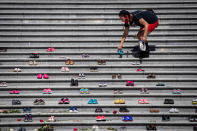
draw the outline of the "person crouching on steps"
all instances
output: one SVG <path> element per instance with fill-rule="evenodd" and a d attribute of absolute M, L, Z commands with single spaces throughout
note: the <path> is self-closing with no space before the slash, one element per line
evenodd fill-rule
<path fill-rule="evenodd" d="M 152 9 L 144 11 L 137 11 L 131 12 L 131 13 L 125 10 L 121 10 L 119 13 L 119 16 L 123 23 L 124 21 L 125 25 L 125 30 L 122 37 L 120 45 L 118 47 L 119 50 L 121 50 L 123 46 L 125 40 L 128 35 L 129 31 L 129 27 L 132 26 L 140 26 L 140 29 L 137 35 L 139 41 L 139 47 L 141 51 L 146 51 L 147 47 L 148 49 L 148 45 L 147 36 L 153 31 L 154 31 L 157 26 L 158 26 L 159 22 L 158 18 Z"/>

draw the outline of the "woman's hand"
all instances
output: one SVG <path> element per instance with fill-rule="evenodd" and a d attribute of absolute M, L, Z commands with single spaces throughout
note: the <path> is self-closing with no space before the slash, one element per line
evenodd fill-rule
<path fill-rule="evenodd" d="M 147 37 L 146 36 L 142 36 L 141 40 L 144 42 L 148 41 L 147 40 Z"/>
<path fill-rule="evenodd" d="M 122 49 L 122 46 L 120 45 L 119 44 L 118 49 Z"/>

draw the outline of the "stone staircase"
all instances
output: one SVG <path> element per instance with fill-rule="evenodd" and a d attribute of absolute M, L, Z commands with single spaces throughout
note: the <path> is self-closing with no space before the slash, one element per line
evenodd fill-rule
<path fill-rule="evenodd" d="M 189 122 L 188 117 L 197 115 L 195 114 L 196 105 L 192 105 L 192 100 L 197 98 L 197 57 L 197 15 L 197 1 L 193 0 L 164 0 L 160 1 L 154 0 L 141 0 L 137 1 L 129 0 L 111 0 L 107 1 L 101 0 L 97 1 L 93 0 L 74 0 L 70 1 L 66 0 L 36 0 L 32 1 L 28 0 L 0 0 L 0 48 L 6 48 L 8 52 L 0 52 L 0 82 L 6 82 L 8 87 L 0 87 L 0 110 L 6 110 L 17 109 L 22 113 L 0 113 L 0 127 L 3 131 L 11 128 L 17 131 L 20 127 L 24 127 L 29 131 L 31 131 L 46 124 L 51 125 L 58 131 L 73 131 L 73 128 L 79 128 L 84 131 L 90 131 L 84 128 L 91 128 L 95 125 L 99 126 L 99 131 L 109 131 L 109 127 L 117 129 L 120 131 L 146 131 L 146 125 L 155 124 L 158 131 L 192 131 L 197 122 Z M 117 53 L 117 46 L 119 45 L 123 31 L 123 24 L 119 19 L 118 14 L 120 10 L 125 9 L 130 11 L 147 9 L 145 8 L 152 8 L 158 15 L 160 23 L 159 27 L 148 37 L 149 45 L 154 46 L 155 50 L 150 52 L 150 56 L 141 60 L 132 56 L 131 50 L 137 45 L 137 40 L 135 36 L 139 30 L 137 27 L 131 28 L 123 49 L 126 54 L 121 59 Z M 23 122 L 24 117 L 23 108 L 31 107 L 33 122 Z M 71 78 L 78 78 L 79 73 L 84 73 L 87 79 L 79 79 L 79 87 L 70 87 Z M 120 107 L 125 107 L 131 111 L 128 113 L 123 113 L 113 114 L 114 109 L 118 111 Z M 58 104 L 59 100 L 67 97 L 71 100 L 70 104 L 64 105 Z M 123 122 L 122 117 L 126 115 L 130 115 L 135 119 L 131 122 Z M 45 105 L 34 105 L 33 103 L 36 98 L 45 100 Z M 75 61 L 75 65 L 65 65 L 66 56 Z M 104 115 L 106 118 L 106 122 L 96 122 L 96 116 Z M 121 99 L 126 99 L 126 104 L 114 104 L 114 99 Z M 68 111 L 71 106 L 78 107 L 78 113 L 69 113 Z M 37 74 L 48 74 L 49 79 L 37 79 Z M 80 94 L 80 88 L 88 88 L 91 94 Z M 56 122 L 40 122 L 41 119 L 47 121 L 50 116 L 55 116 Z M 53 94 L 42 94 L 42 90 L 46 88 L 51 88 Z M 148 99 L 150 104 L 138 104 L 138 99 Z M 127 80 L 134 81 L 135 87 L 129 87 L 125 85 Z M 94 98 L 98 99 L 98 104 L 88 104 L 89 99 Z M 12 105 L 12 100 L 19 99 L 23 103 L 20 105 Z M 33 59 L 28 57 L 33 53 L 39 53 L 40 58 Z M 112 74 L 121 74 L 123 79 L 112 79 Z M 164 104 L 164 99 L 173 99 L 175 104 Z M 150 93 L 148 94 L 141 94 L 139 90 L 146 87 Z M 181 89 L 182 95 L 172 94 L 173 89 Z M 148 73 L 155 73 L 156 79 L 147 79 Z M 170 115 L 170 121 L 162 121 L 162 115 Z M 97 107 L 102 107 L 104 112 L 99 114 L 94 112 Z M 62 65 L 68 67 L 71 72 L 61 72 Z M 97 61 L 101 59 L 106 60 L 106 65 L 98 65 Z M 158 108 L 160 113 L 150 113 L 150 108 Z M 180 113 L 169 113 L 170 108 L 177 108 Z M 48 47 L 55 47 L 55 52 L 45 52 Z M 90 72 L 90 67 L 97 67 L 99 72 Z M 98 87 L 99 82 L 105 82 L 108 87 Z M 20 90 L 20 94 L 8 94 L 12 90 Z M 36 60 L 38 65 L 29 65 L 30 60 Z M 113 94 L 116 89 L 123 91 L 123 94 Z M 13 72 L 14 68 L 20 68 L 23 72 Z M 161 87 L 155 86 L 159 83 L 163 83 L 167 86 Z M 89 58 L 82 58 L 83 53 L 89 54 Z M 145 72 L 136 72 L 140 67 Z M 132 64 L 137 62 L 141 64 Z"/>

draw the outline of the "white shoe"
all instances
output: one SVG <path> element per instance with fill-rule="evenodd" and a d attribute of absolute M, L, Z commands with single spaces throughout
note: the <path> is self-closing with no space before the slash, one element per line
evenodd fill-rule
<path fill-rule="evenodd" d="M 174 108 L 174 113 L 179 113 L 179 110 L 176 108 Z"/>
<path fill-rule="evenodd" d="M 29 65 L 34 65 L 34 62 L 33 61 L 29 61 Z"/>
<path fill-rule="evenodd" d="M 171 108 L 169 111 L 169 113 L 175 113 L 175 108 Z"/>
<path fill-rule="evenodd" d="M 0 85 L 0 87 L 7 87 L 7 83 L 5 82 L 1 82 Z"/>
<path fill-rule="evenodd" d="M 19 67 L 17 70 L 18 72 L 22 72 L 22 71 Z"/>
<path fill-rule="evenodd" d="M 61 67 L 61 72 L 65 72 L 65 67 Z"/>
<path fill-rule="evenodd" d="M 107 87 L 107 84 L 105 83 L 102 85 L 105 87 Z"/>
<path fill-rule="evenodd" d="M 18 68 L 14 68 L 14 72 L 17 72 Z"/>
<path fill-rule="evenodd" d="M 146 45 L 147 44 L 143 43 L 144 42 L 140 40 L 139 42 L 139 46 L 141 51 L 146 51 Z"/>
<path fill-rule="evenodd" d="M 37 65 L 37 63 L 34 59 L 33 64 L 36 65 Z"/>
<path fill-rule="evenodd" d="M 68 67 L 66 67 L 64 68 L 66 72 L 69 72 L 70 71 Z"/>

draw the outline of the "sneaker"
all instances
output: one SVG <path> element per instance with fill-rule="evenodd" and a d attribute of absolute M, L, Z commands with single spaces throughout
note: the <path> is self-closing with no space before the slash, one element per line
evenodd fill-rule
<path fill-rule="evenodd" d="M 78 112 L 77 107 L 74 108 L 74 109 L 75 114 L 76 113 Z"/>
<path fill-rule="evenodd" d="M 46 74 L 44 74 L 43 77 L 45 79 L 49 79 L 49 76 Z"/>
<path fill-rule="evenodd" d="M 106 121 L 106 120 L 105 116 L 101 116 L 101 121 Z"/>
<path fill-rule="evenodd" d="M 93 104 L 98 104 L 98 103 L 97 99 L 93 99 Z"/>
<path fill-rule="evenodd" d="M 42 93 L 44 94 L 48 94 L 48 89 L 43 89 Z"/>
<path fill-rule="evenodd" d="M 169 111 L 169 113 L 175 113 L 175 108 L 171 108 Z"/>
<path fill-rule="evenodd" d="M 120 107 L 119 111 L 120 113 L 124 113 L 131 112 L 125 107 Z"/>
<path fill-rule="evenodd" d="M 117 77 L 118 79 L 122 79 L 122 75 L 120 74 L 118 74 Z"/>
<path fill-rule="evenodd" d="M 133 121 L 133 120 L 132 116 L 127 116 L 127 121 Z"/>
<path fill-rule="evenodd" d="M 95 113 L 102 113 L 103 112 L 102 108 L 96 108 L 95 111 Z"/>
<path fill-rule="evenodd" d="M 176 94 L 182 94 L 180 89 L 177 89 L 176 92 Z"/>
<path fill-rule="evenodd" d="M 59 102 L 57 103 L 61 104 L 64 104 L 64 98 L 61 98 Z"/>
<path fill-rule="evenodd" d="M 175 88 L 172 92 L 172 94 L 177 94 L 177 90 Z"/>
<path fill-rule="evenodd" d="M 140 94 L 145 94 L 145 92 L 144 88 L 141 88 L 140 90 Z"/>
<path fill-rule="evenodd" d="M 70 99 L 69 98 L 65 98 L 64 100 L 64 104 L 70 104 Z"/>
<path fill-rule="evenodd" d="M 144 92 L 145 94 L 149 94 L 149 92 L 147 88 L 144 88 Z"/>
<path fill-rule="evenodd" d="M 37 77 L 37 79 L 42 79 L 42 74 L 38 74 Z"/>
<path fill-rule="evenodd" d="M 141 51 L 146 51 L 146 45 L 141 39 L 139 42 L 139 47 Z"/>
<path fill-rule="evenodd" d="M 97 116 L 96 119 L 96 121 L 101 121 L 102 119 L 102 117 L 101 116 Z"/>
<path fill-rule="evenodd" d="M 120 49 L 118 49 L 117 52 L 119 55 L 124 55 L 124 52 Z"/>
<path fill-rule="evenodd" d="M 66 72 L 65 67 L 61 67 L 61 72 Z"/>
<path fill-rule="evenodd" d="M 88 104 L 93 104 L 94 100 L 92 99 L 91 98 L 88 102 Z"/>
<path fill-rule="evenodd" d="M 156 86 L 165 86 L 165 84 L 163 83 L 157 83 Z"/>
<path fill-rule="evenodd" d="M 69 112 L 74 112 L 74 107 L 71 106 L 69 110 Z"/>
<path fill-rule="evenodd" d="M 84 91 L 85 94 L 89 94 L 89 90 L 86 88 Z"/>
<path fill-rule="evenodd" d="M 80 94 L 84 94 L 85 93 L 85 89 L 83 88 L 80 89 Z"/>

